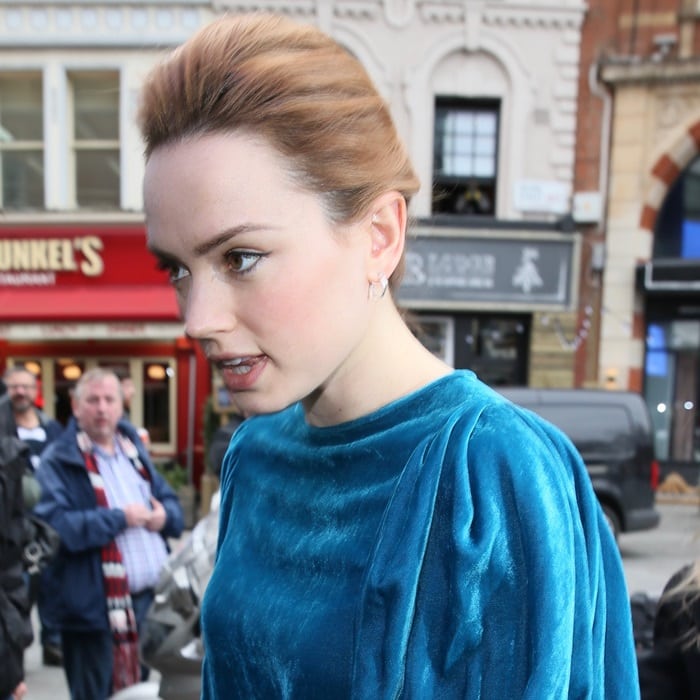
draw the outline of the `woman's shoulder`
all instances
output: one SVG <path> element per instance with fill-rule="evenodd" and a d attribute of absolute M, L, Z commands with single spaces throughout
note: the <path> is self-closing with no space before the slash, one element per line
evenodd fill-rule
<path fill-rule="evenodd" d="M 583 494 L 590 487 L 589 478 L 580 456 L 566 435 L 558 428 L 531 411 L 515 404 L 492 388 L 468 376 L 454 378 L 455 386 L 462 385 L 463 401 L 452 404 L 445 419 L 436 426 L 435 442 L 444 445 L 443 451 L 455 466 L 455 478 L 459 480 L 464 469 L 473 485 L 478 484 L 490 492 L 499 488 L 512 489 L 517 500 L 546 498 L 569 499 L 573 493 Z"/>
<path fill-rule="evenodd" d="M 508 438 L 541 441 L 548 443 L 566 439 L 560 430 L 533 412 L 514 403 L 494 389 L 477 378 L 471 371 L 456 371 L 447 378 L 450 383 L 450 400 L 444 402 L 445 410 L 451 414 L 454 420 L 464 420 L 473 425 L 470 438 L 480 440 L 486 440 L 492 445 L 504 444 L 508 442 Z"/>

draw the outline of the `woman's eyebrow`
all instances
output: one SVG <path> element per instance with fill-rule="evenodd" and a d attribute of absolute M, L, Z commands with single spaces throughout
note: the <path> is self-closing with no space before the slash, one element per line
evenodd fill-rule
<path fill-rule="evenodd" d="M 262 230 L 269 227 L 259 224 L 242 224 L 227 229 L 210 239 L 196 246 L 193 251 L 196 257 L 200 257 L 206 255 L 214 249 L 225 243 L 232 238 L 243 233 L 254 231 Z"/>

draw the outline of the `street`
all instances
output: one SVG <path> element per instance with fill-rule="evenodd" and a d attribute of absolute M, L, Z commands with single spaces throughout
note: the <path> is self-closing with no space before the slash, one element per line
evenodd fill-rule
<path fill-rule="evenodd" d="M 700 507 L 696 501 L 686 503 L 656 503 L 661 516 L 661 523 L 658 529 L 649 531 L 624 535 L 620 539 L 620 545 L 629 593 L 644 591 L 653 595 L 659 595 L 669 577 L 685 564 L 700 557 Z"/>
<path fill-rule="evenodd" d="M 624 535 L 620 539 L 620 545 L 629 593 L 645 591 L 653 595 L 659 594 L 668 578 L 684 564 L 700 556 L 700 506 L 696 503 L 659 503 L 657 506 L 661 514 L 661 525 L 655 530 Z M 70 700 L 62 669 L 43 666 L 41 662 L 41 646 L 36 641 L 25 656 L 29 691 L 25 700 Z M 158 678 L 156 673 L 151 680 Z"/>

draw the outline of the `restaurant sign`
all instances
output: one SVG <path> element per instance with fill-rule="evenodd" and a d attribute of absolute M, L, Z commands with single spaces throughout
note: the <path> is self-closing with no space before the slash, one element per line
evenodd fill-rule
<path fill-rule="evenodd" d="M 67 287 L 98 283 L 102 285 L 145 284 L 167 284 L 167 275 L 156 268 L 155 260 L 147 250 L 144 226 L 111 226 L 99 227 L 77 226 L 9 228 L 0 229 L 0 288 L 21 287 Z"/>

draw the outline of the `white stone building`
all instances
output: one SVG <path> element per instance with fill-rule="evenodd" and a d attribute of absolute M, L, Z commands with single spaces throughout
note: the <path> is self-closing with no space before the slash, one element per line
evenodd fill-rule
<path fill-rule="evenodd" d="M 142 78 L 163 53 L 186 39 L 195 29 L 224 12 L 272 10 L 321 27 L 360 59 L 387 99 L 423 185 L 411 208 L 416 224 L 409 248 L 407 277 L 399 296 L 421 321 L 426 343 L 456 367 L 472 366 L 488 383 L 573 385 L 572 331 L 577 316 L 579 235 L 570 216 L 575 149 L 579 46 L 585 7 L 583 0 L 263 0 L 251 3 L 228 0 L 4 0 L 0 6 L 0 136 L 1 188 L 0 244 L 25 239 L 58 240 L 77 251 L 86 234 L 100 239 L 105 273 L 87 280 L 68 264 L 48 272 L 39 261 L 21 263 L 0 257 L 0 366 L 19 361 L 34 363 L 41 375 L 47 409 L 62 417 L 69 384 L 64 368 L 117 362 L 129 365 L 141 390 L 135 409 L 137 419 L 169 427 L 154 442 L 164 456 L 199 455 L 198 409 L 209 390 L 207 368 L 183 335 L 163 284 L 127 261 L 139 260 L 138 239 L 143 233 L 141 184 L 143 161 L 135 117 Z"/>

